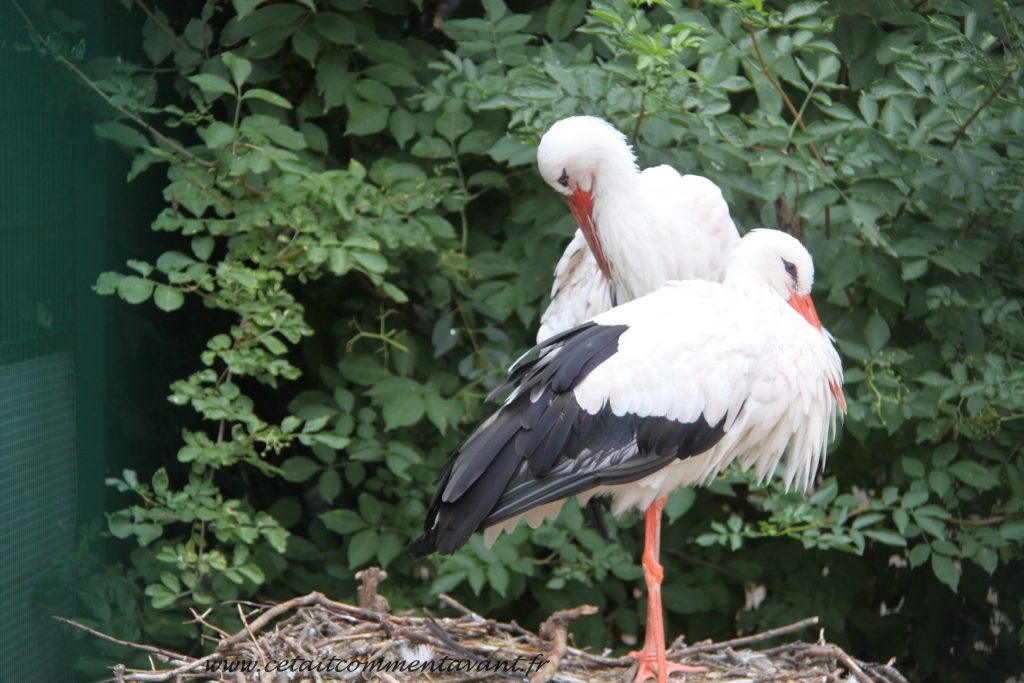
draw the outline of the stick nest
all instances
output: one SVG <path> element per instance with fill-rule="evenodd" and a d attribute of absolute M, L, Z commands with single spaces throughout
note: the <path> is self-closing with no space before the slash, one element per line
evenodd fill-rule
<path fill-rule="evenodd" d="M 232 683 L 325 683 L 329 681 L 368 681 L 424 683 L 487 681 L 528 681 L 534 683 L 632 682 L 635 669 L 635 659 L 594 654 L 570 646 L 566 631 L 574 619 L 597 611 L 589 605 L 554 613 L 535 634 L 514 623 L 504 623 L 482 617 L 444 594 L 440 601 L 462 614 L 455 618 L 435 618 L 408 612 L 393 615 L 375 587 L 387 574 L 374 568 L 363 572 L 359 607 L 334 601 L 317 592 L 274 605 L 235 604 L 245 628 L 231 635 L 215 627 L 194 611 L 196 622 L 206 627 L 216 646 L 211 654 L 198 658 L 139 643 L 125 642 L 68 619 L 60 619 L 95 636 L 150 654 L 150 669 L 132 669 L 120 664 L 112 667 L 117 683 L 149 681 L 228 681 Z M 673 677 L 671 681 L 730 683 L 908 683 L 890 663 L 882 665 L 863 662 L 824 640 L 823 632 L 815 643 L 793 642 L 757 651 L 746 647 L 817 625 L 816 616 L 787 626 L 718 643 L 707 641 L 687 646 L 680 637 L 667 649 L 668 660 L 704 668 L 705 672 Z"/>

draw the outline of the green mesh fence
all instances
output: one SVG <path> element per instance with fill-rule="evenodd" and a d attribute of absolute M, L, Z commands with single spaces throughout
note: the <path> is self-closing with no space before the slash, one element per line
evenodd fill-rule
<path fill-rule="evenodd" d="M 103 242 L 96 211 L 87 208 L 97 200 L 97 167 L 81 157 L 90 129 L 62 89 L 53 62 L 16 48 L 28 42 L 26 27 L 11 2 L 0 0 L 0 683 L 70 681 L 71 676 L 61 652 L 61 629 L 52 614 L 74 614 L 74 576 L 55 563 L 75 547 L 82 452 L 92 453 L 99 441 L 87 435 L 98 432 L 92 405 L 76 412 L 83 402 L 82 379 L 95 376 L 89 358 L 97 355 L 95 336 L 83 330 L 83 314 L 90 306 L 86 282 L 95 277 L 94 263 L 83 269 L 81 245 L 85 237 Z M 100 474 L 100 463 L 87 464 L 92 481 Z M 74 3 L 77 11 L 95 2 Z"/>

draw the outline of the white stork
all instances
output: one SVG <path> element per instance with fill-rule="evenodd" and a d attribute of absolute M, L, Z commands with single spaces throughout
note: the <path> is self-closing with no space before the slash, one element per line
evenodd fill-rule
<path fill-rule="evenodd" d="M 653 293 L 600 314 L 591 321 L 542 342 L 514 365 L 501 389 L 516 385 L 509 397 L 453 454 L 437 479 L 438 488 L 429 507 L 422 536 L 409 546 L 412 554 L 453 553 L 480 529 L 489 543 L 524 517 L 532 527 L 557 514 L 568 497 L 610 496 L 615 515 L 634 508 L 646 509 L 644 571 L 648 592 L 647 631 L 643 650 L 632 653 L 638 660 L 637 681 L 693 669 L 666 662 L 660 587 L 663 570 L 659 563 L 660 517 L 666 495 L 678 487 L 704 485 L 735 460 L 765 480 L 780 466 L 786 487 L 809 488 L 824 461 L 829 440 L 835 432 L 837 412 L 845 413 L 840 359 L 827 332 L 822 329 L 810 296 L 814 268 L 809 254 L 795 238 L 774 230 L 754 230 L 730 248 L 724 283 L 693 280 L 671 283 Z"/>
<path fill-rule="evenodd" d="M 544 180 L 567 199 L 579 228 L 557 265 L 550 304 L 542 316 L 537 342 L 577 325 L 612 307 L 652 292 L 671 280 L 702 279 L 720 281 L 724 273 L 724 251 L 739 237 L 719 188 L 710 179 L 695 175 L 682 175 L 665 164 L 640 172 L 625 136 L 604 120 L 589 116 L 577 116 L 559 120 L 543 136 L 538 149 L 538 167 Z"/>

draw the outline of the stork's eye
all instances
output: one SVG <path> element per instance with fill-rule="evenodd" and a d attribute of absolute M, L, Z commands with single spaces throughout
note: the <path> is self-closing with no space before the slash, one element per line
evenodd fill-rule
<path fill-rule="evenodd" d="M 797 276 L 797 268 L 793 263 L 783 259 L 784 266 L 785 270 L 796 285 L 798 279 Z"/>
<path fill-rule="evenodd" d="M 563 171 L 561 175 L 558 180 L 558 182 L 562 187 L 568 188 L 569 184 L 569 177 L 566 170 L 563 167 Z"/>

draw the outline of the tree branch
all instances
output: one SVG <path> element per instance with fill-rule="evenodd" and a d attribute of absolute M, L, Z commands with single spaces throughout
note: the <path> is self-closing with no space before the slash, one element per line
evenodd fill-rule
<path fill-rule="evenodd" d="M 771 73 L 765 60 L 758 41 L 756 37 L 756 33 L 751 23 L 746 22 L 745 26 L 751 38 L 760 65 L 760 69 L 767 78 L 776 91 L 779 93 L 800 129 L 804 132 L 809 133 L 799 112 Z M 828 165 L 826 161 L 821 157 L 813 142 L 808 141 L 808 146 L 812 154 L 817 161 L 823 165 Z"/>
<path fill-rule="evenodd" d="M 135 0 L 135 4 L 144 12 L 157 28 L 166 34 L 182 48 L 188 50 L 192 49 L 174 33 L 166 23 L 162 22 L 148 6 L 141 0 Z"/>
<path fill-rule="evenodd" d="M 979 104 L 965 122 L 961 126 L 952 140 L 948 145 L 948 149 L 953 149 L 958 142 L 964 135 L 969 125 L 974 121 L 984 108 L 988 106 L 1010 82 L 1012 78 L 1016 73 L 1016 69 L 1008 72 L 1004 78 L 983 102 Z"/>
<path fill-rule="evenodd" d="M 200 165 L 213 169 L 217 164 L 200 158 L 188 150 L 179 142 L 166 136 L 157 129 L 137 115 L 122 106 L 115 104 L 110 96 L 105 92 L 75 64 L 64 56 L 50 51 L 52 58 L 86 84 L 95 92 L 111 107 L 118 111 L 138 126 L 146 130 L 179 154 Z M 42 34 L 25 12 L 18 2 L 12 0 L 12 3 L 25 22 L 29 29 L 41 42 L 46 43 Z"/>

